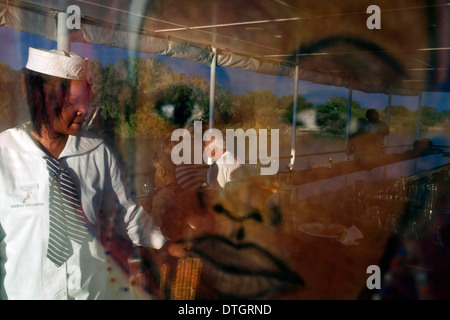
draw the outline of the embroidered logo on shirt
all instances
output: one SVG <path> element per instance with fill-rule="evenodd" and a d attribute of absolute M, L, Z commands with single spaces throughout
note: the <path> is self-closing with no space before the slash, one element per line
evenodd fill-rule
<path fill-rule="evenodd" d="M 22 203 L 26 203 L 26 201 L 30 199 L 31 195 L 30 197 L 30 193 L 27 193 L 27 195 L 23 201 L 22 202 Z"/>
<path fill-rule="evenodd" d="M 33 201 L 34 199 L 34 192 L 38 190 L 39 189 L 39 185 L 37 183 L 35 184 L 19 185 L 17 188 L 17 192 L 20 197 L 18 202 L 11 204 L 10 208 L 36 207 L 44 206 L 44 203 L 40 202 Z"/>

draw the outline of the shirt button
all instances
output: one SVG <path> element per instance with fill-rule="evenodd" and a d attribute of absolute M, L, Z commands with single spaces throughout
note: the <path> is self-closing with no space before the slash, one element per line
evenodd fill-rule
<path fill-rule="evenodd" d="M 62 297 L 65 297 L 66 296 L 66 292 L 64 291 L 60 293 L 61 298 Z"/>

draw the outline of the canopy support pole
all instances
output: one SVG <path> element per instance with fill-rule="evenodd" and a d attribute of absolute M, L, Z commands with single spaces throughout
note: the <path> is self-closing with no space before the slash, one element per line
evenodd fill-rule
<path fill-rule="evenodd" d="M 293 112 L 292 119 L 292 124 L 291 145 L 291 155 L 289 167 L 290 170 L 294 170 L 296 154 L 296 145 L 295 147 L 296 139 L 296 134 L 297 112 L 298 97 L 299 75 L 299 69 L 298 65 L 295 66 L 294 87 Z"/>
<path fill-rule="evenodd" d="M 209 106 L 209 127 L 210 129 L 214 128 L 214 121 L 215 101 L 216 79 L 217 56 L 217 49 L 213 47 L 212 50 L 213 54 L 213 58 L 211 63 L 210 72 L 210 85 Z"/>
<path fill-rule="evenodd" d="M 390 127 L 390 123 L 391 109 L 391 104 L 392 90 L 392 86 L 390 86 L 389 89 L 388 99 L 387 112 L 387 126 Z M 386 146 L 389 145 L 388 141 L 389 137 L 390 136 L 386 136 L 384 142 Z"/>
<path fill-rule="evenodd" d="M 350 134 L 351 113 L 352 99 L 352 81 L 350 81 L 350 83 L 348 93 L 348 101 L 347 116 L 346 133 L 345 148 L 347 148 L 349 136 Z"/>
<path fill-rule="evenodd" d="M 422 101 L 421 103 L 422 97 L 422 92 L 419 92 L 418 99 L 417 119 L 416 134 L 416 138 L 419 139 L 420 139 L 420 135 L 421 117 L 421 107 Z"/>
<path fill-rule="evenodd" d="M 68 17 L 68 16 L 67 12 L 58 12 L 57 21 L 57 49 L 59 50 L 70 51 L 70 45 L 69 30 L 66 24 Z"/>

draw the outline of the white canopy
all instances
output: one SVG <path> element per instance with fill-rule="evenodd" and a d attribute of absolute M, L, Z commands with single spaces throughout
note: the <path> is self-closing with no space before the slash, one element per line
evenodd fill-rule
<path fill-rule="evenodd" d="M 57 41 L 57 12 L 66 12 L 70 5 L 77 5 L 81 11 L 81 29 L 70 30 L 70 41 L 104 45 L 175 57 L 210 65 L 217 51 L 217 66 L 234 67 L 261 73 L 294 77 L 296 64 L 299 68 L 298 79 L 316 83 L 347 87 L 369 93 L 389 93 L 399 95 L 417 95 L 422 91 L 450 91 L 449 68 L 449 54 L 450 6 L 442 1 L 424 1 L 420 0 L 404 1 L 371 1 L 378 4 L 381 29 L 370 29 L 367 24 L 373 13 L 367 11 L 369 5 L 367 1 L 267 0 L 248 1 L 226 0 L 135 0 L 131 1 L 69 0 L 30 0 L 20 1 L 0 0 L 0 25 L 45 37 Z"/>

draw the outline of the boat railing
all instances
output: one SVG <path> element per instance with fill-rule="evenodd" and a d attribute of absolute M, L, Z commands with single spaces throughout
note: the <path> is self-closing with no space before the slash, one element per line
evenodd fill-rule
<path fill-rule="evenodd" d="M 352 156 L 347 156 L 345 150 L 335 150 L 333 151 L 316 152 L 312 153 L 296 154 L 295 157 L 296 159 L 295 170 L 309 169 L 315 167 L 330 167 L 335 163 L 350 160 Z M 246 161 L 247 165 L 253 166 L 256 172 L 260 173 L 260 167 L 265 166 L 261 163 L 269 163 L 269 161 L 279 161 L 279 167 L 280 171 L 285 171 L 289 170 L 289 165 L 293 155 L 282 155 L 275 159 L 270 157 L 264 159 L 260 159 L 256 164 Z M 384 147 L 386 155 L 393 154 L 400 154 L 412 149 L 412 144 L 401 144 L 397 145 L 390 145 Z M 433 148 L 440 148 L 445 150 L 450 148 L 450 146 L 442 145 L 434 145 Z"/>

